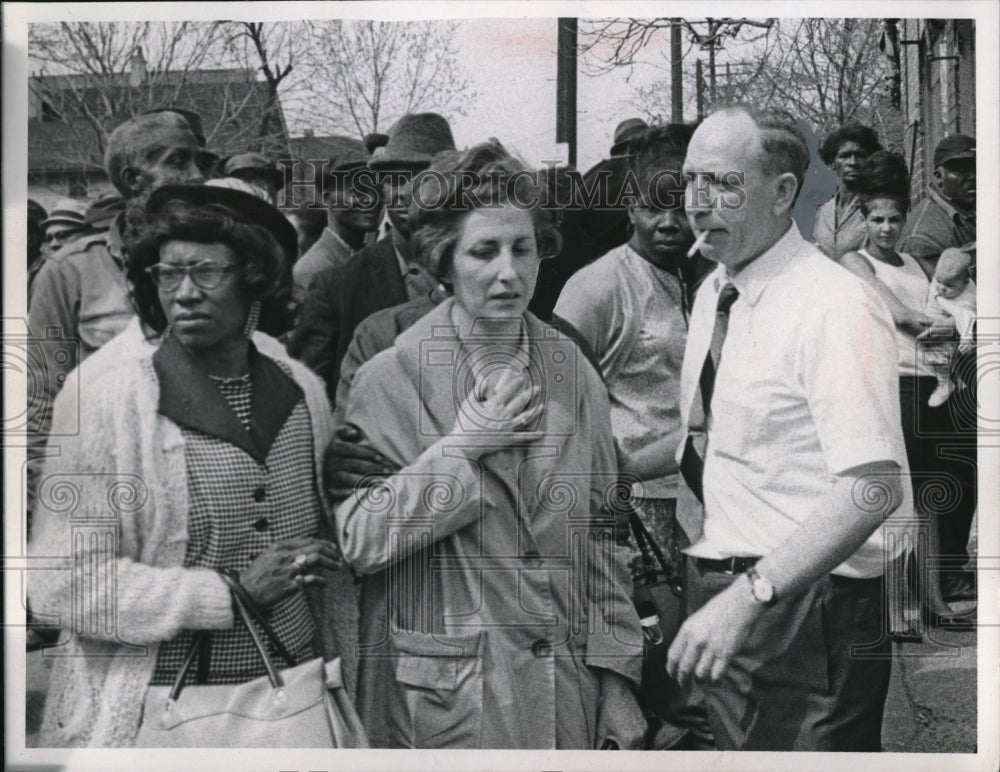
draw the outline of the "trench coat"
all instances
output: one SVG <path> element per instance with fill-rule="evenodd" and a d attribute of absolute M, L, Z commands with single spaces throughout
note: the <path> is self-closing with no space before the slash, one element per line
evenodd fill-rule
<path fill-rule="evenodd" d="M 335 519 L 345 559 L 361 574 L 381 576 L 382 597 L 372 604 L 386 620 L 381 635 L 370 630 L 360 636 L 360 665 L 388 675 L 384 681 L 362 677 L 359 689 L 379 689 L 379 700 L 358 696 L 368 725 L 381 724 L 391 747 L 514 748 L 595 748 L 600 687 L 598 669 L 608 668 L 639 684 L 643 637 L 631 599 L 625 551 L 614 542 L 614 500 L 619 491 L 606 393 L 597 373 L 568 338 L 526 313 L 524 320 L 530 369 L 543 384 L 544 409 L 536 438 L 521 448 L 504 447 L 502 435 L 482 440 L 500 448 L 474 462 L 455 450 L 456 441 L 449 436 L 470 383 L 466 351 L 451 322 L 452 298 L 428 313 L 358 371 L 344 416 L 363 431 L 375 449 L 403 467 L 396 475 L 340 504 Z M 368 612 L 363 592 L 361 618 Z"/>

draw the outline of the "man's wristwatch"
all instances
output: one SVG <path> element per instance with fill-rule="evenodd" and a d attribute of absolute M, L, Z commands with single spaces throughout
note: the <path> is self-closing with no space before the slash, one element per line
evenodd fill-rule
<path fill-rule="evenodd" d="M 773 606 L 777 600 L 777 595 L 773 584 L 768 580 L 760 575 L 755 566 L 750 566 L 745 573 L 750 584 L 751 593 L 756 601 L 766 607 Z"/>

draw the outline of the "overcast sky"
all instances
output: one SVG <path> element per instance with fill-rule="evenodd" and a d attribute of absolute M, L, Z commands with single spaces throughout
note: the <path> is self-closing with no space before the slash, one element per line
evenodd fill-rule
<path fill-rule="evenodd" d="M 555 154 L 557 46 L 557 18 L 541 19 L 480 19 L 462 21 L 457 36 L 461 47 L 459 61 L 471 78 L 477 95 L 466 116 L 451 116 L 456 142 L 460 146 L 495 136 L 533 163 L 561 159 Z M 632 85 L 626 82 L 627 71 L 623 69 L 597 76 L 589 76 L 582 65 L 578 69 L 577 91 L 578 95 L 578 166 L 584 170 L 608 154 L 616 124 L 637 112 L 628 102 L 634 97 L 633 85 L 645 85 L 662 78 L 663 74 L 648 66 L 636 68 L 632 76 Z"/>

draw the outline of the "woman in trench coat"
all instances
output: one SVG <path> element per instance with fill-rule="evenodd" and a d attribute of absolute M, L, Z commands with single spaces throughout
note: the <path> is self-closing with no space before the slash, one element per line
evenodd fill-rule
<path fill-rule="evenodd" d="M 558 233 L 539 203 L 533 175 L 494 141 L 439 159 L 415 184 L 410 214 L 414 252 L 431 273 L 452 287 L 453 295 L 400 335 L 393 346 L 360 367 L 346 406 L 345 421 L 361 429 L 375 449 L 402 468 L 394 475 L 349 497 L 337 510 L 337 526 L 345 559 L 362 575 L 383 575 L 386 638 L 376 656 L 359 651 L 360 664 L 389 674 L 382 682 L 359 675 L 359 688 L 379 689 L 378 699 L 358 695 L 368 725 L 381 724 L 388 746 L 424 748 L 637 748 L 646 726 L 633 694 L 641 670 L 642 634 L 628 593 L 629 581 L 623 549 L 615 544 L 611 501 L 617 478 L 607 399 L 599 376 L 570 341 L 526 311 L 541 259 L 559 251 Z"/>

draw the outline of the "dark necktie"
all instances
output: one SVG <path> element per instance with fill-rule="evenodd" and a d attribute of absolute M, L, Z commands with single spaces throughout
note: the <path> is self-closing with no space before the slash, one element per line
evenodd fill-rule
<path fill-rule="evenodd" d="M 708 419 L 711 414 L 710 406 L 714 390 L 715 379 L 721 357 L 722 346 L 726 336 L 730 309 L 739 296 L 739 292 L 733 284 L 727 283 L 719 294 L 713 331 L 710 346 L 705 358 L 699 379 L 699 387 L 700 399 L 696 396 L 690 412 L 688 423 L 688 432 L 680 465 L 680 472 L 686 483 L 702 505 L 704 501 L 702 481 L 704 468 L 704 456 L 707 440 Z"/>

